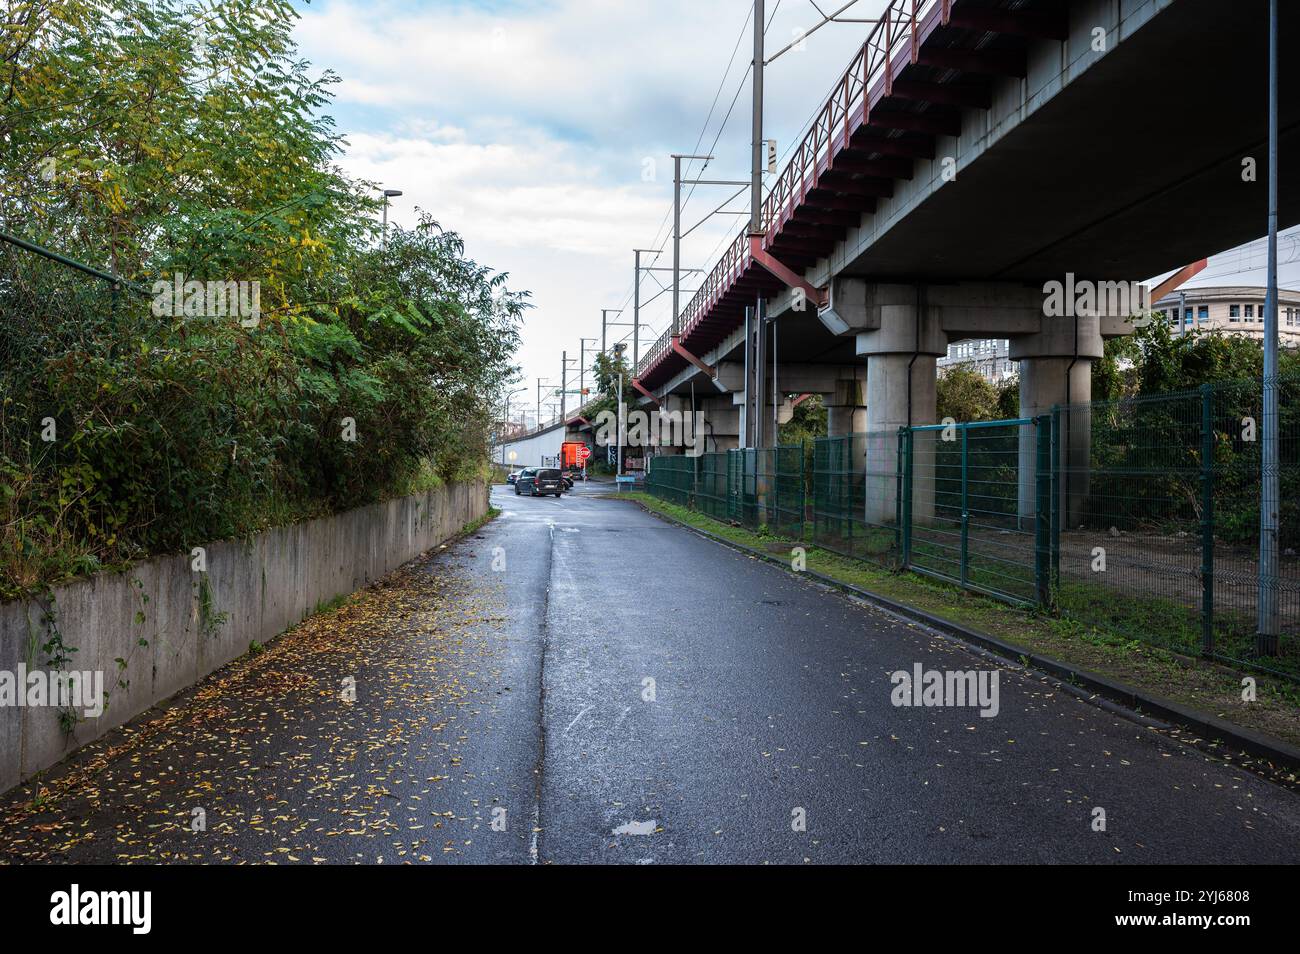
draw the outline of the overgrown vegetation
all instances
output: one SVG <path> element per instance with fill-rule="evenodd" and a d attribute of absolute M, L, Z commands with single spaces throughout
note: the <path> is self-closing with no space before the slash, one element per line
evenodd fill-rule
<path fill-rule="evenodd" d="M 292 5 L 278 0 L 229 0 L 204 3 L 68 0 L 0 0 L 0 229 L 113 273 L 149 292 L 158 279 L 260 283 L 260 314 L 255 323 L 227 315 L 157 316 L 149 295 L 122 290 L 11 245 L 0 244 L 0 598 L 155 552 L 169 552 L 476 474 L 485 458 L 489 410 L 508 376 L 526 296 L 466 256 L 462 240 L 424 213 L 413 230 L 391 227 L 381 248 L 375 185 L 351 180 L 335 166 L 341 142 L 327 113 L 334 74 L 315 74 L 294 48 Z"/>

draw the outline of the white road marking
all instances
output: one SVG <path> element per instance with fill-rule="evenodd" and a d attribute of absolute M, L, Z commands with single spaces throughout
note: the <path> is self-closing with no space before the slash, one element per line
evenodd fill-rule
<path fill-rule="evenodd" d="M 639 836 L 650 835 L 654 833 L 657 826 L 657 821 L 652 819 L 647 821 L 630 821 L 613 829 L 612 834 L 617 835 L 632 835 Z"/>
<path fill-rule="evenodd" d="M 563 736 L 567 736 L 570 730 L 581 720 L 584 715 L 594 707 L 594 705 L 589 705 L 584 707 L 566 728 L 562 734 Z"/>

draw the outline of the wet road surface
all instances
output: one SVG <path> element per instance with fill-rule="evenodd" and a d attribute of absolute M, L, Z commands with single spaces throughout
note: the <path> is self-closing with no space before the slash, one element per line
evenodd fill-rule
<path fill-rule="evenodd" d="M 1002 663 L 657 519 L 633 504 L 601 495 L 609 485 L 583 485 L 565 498 L 523 498 L 500 486 L 492 494 L 503 514 L 476 533 L 433 553 L 200 684 L 0 801 L 0 861 L 691 863 L 921 862 L 1236 863 L 1300 861 L 1300 796 L 1066 693 L 1049 679 Z M 997 715 L 982 717 L 978 706 L 895 706 L 891 672 L 922 670 L 997 672 Z M 355 680 L 355 702 L 340 697 L 347 678 Z"/>

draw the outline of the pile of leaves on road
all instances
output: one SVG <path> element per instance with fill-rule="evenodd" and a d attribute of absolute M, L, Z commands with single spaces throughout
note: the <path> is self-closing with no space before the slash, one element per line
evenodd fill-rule
<path fill-rule="evenodd" d="M 468 789 L 461 753 L 501 692 L 499 666 L 505 648 L 497 581 L 439 569 L 423 559 L 351 597 L 340 608 L 313 616 L 257 653 L 253 651 L 206 679 L 171 704 L 89 744 L 68 762 L 0 798 L 0 863 L 63 862 L 92 863 L 206 862 L 225 863 L 421 862 L 458 854 L 491 825 L 491 806 Z"/>

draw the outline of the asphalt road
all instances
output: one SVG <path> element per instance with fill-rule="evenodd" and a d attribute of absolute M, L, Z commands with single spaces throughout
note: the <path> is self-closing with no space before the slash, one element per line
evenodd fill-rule
<path fill-rule="evenodd" d="M 29 785 L 0 801 L 0 860 L 290 862 L 746 863 L 911 862 L 1252 863 L 1300 861 L 1300 796 L 1065 693 L 1046 677 L 1006 666 L 927 631 L 663 522 L 630 503 L 599 495 L 608 486 L 582 485 L 565 498 L 522 499 L 503 487 L 493 491 L 500 518 L 273 645 L 265 655 L 232 664 L 163 711 L 145 716 L 50 776 L 39 807 Z M 998 712 L 990 718 L 972 706 L 896 707 L 891 672 L 923 670 L 998 672 Z M 334 688 L 348 674 L 356 679 L 357 701 L 341 704 Z M 207 827 L 193 831 L 194 808 L 205 808 Z"/>

